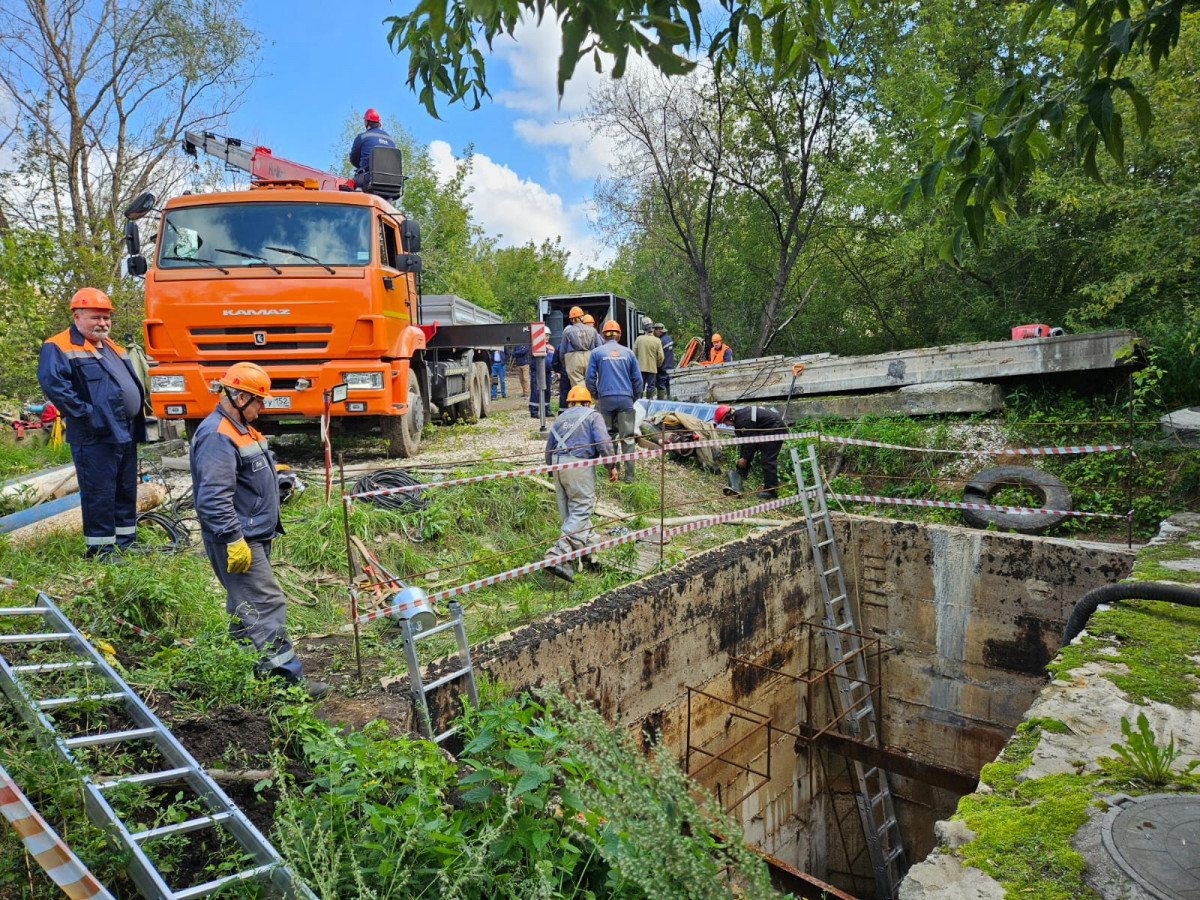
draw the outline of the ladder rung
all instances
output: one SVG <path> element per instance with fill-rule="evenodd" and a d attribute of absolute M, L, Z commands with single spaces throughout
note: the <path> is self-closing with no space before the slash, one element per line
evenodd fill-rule
<path fill-rule="evenodd" d="M 904 850 L 902 845 L 896 845 L 888 854 L 886 860 L 889 864 L 899 858 L 903 857 Z"/>
<path fill-rule="evenodd" d="M 43 633 L 39 634 L 22 634 L 0 635 L 0 644 L 13 644 L 58 641 L 65 641 L 71 639 L 72 635 L 68 633 Z"/>
<path fill-rule="evenodd" d="M 151 737 L 157 734 L 157 730 L 151 727 L 132 729 L 123 731 L 102 733 L 66 739 L 64 743 L 69 748 L 83 747 L 115 743 L 123 741 Z"/>
<path fill-rule="evenodd" d="M 225 885 L 239 881 L 247 881 L 268 874 L 278 868 L 280 863 L 273 862 L 226 876 L 209 882 L 172 893 L 175 900 L 187 900 L 209 896 Z"/>
<path fill-rule="evenodd" d="M 97 694 L 74 697 L 70 696 L 40 700 L 35 701 L 36 705 L 42 710 L 59 708 L 64 706 L 86 702 L 126 699 L 126 694 L 119 692 L 110 692 L 112 693 Z"/>
<path fill-rule="evenodd" d="M 824 569 L 822 573 L 824 577 L 828 577 L 831 575 L 837 573 L 840 569 L 836 566 L 825 570 Z"/>
<path fill-rule="evenodd" d="M 882 837 L 886 835 L 891 828 L 897 824 L 895 817 L 888 817 L 877 829 L 877 834 Z"/>
<path fill-rule="evenodd" d="M 425 638 L 450 629 L 455 626 L 456 622 L 452 620 L 442 624 L 412 635 L 414 641 Z"/>
<path fill-rule="evenodd" d="M 844 632 L 853 630 L 854 623 L 851 621 L 841 623 L 834 626 L 837 631 Z"/>
<path fill-rule="evenodd" d="M 170 834 L 185 833 L 209 827 L 213 827 L 228 819 L 233 817 L 233 812 L 223 811 L 211 815 L 188 820 L 180 823 L 166 825 L 145 831 L 134 833 L 131 836 L 135 842 L 140 843 Z"/>
<path fill-rule="evenodd" d="M 819 548 L 829 546 L 835 543 L 835 541 L 833 538 L 829 538 L 818 542 L 816 546 Z"/>
<path fill-rule="evenodd" d="M 424 685 L 423 690 L 425 694 L 427 694 L 439 687 L 462 676 L 471 672 L 471 667 L 465 667 L 448 674 L 428 684 Z"/>
<path fill-rule="evenodd" d="M 117 777 L 104 782 L 97 783 L 96 786 L 100 791 L 120 784 L 154 784 L 176 780 L 192 772 L 191 768 L 184 767 L 172 769 Z"/>
<path fill-rule="evenodd" d="M 15 673 L 32 673 L 87 668 L 94 668 L 95 664 L 91 660 L 79 659 L 81 660 L 52 663 L 16 665 L 12 667 Z"/>
<path fill-rule="evenodd" d="M 47 610 L 40 607 L 0 607 L 0 615 L 12 616 L 21 615 L 25 615 L 44 614 Z"/>

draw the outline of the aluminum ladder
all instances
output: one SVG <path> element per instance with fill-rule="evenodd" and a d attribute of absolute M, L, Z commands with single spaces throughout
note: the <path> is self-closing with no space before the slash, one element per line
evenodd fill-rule
<path fill-rule="evenodd" d="M 295 900 L 316 900 L 315 895 L 283 863 L 280 855 L 136 694 L 43 592 L 39 592 L 35 607 L 0 607 L 0 617 L 34 625 L 22 633 L 0 634 L 0 688 L 20 714 L 81 777 L 87 814 L 95 825 L 108 831 L 121 851 L 128 855 L 127 870 L 140 893 L 148 900 L 187 900 L 209 896 L 233 882 L 266 882 L 274 895 Z M 209 828 L 224 829 L 254 863 L 243 870 L 179 890 L 170 887 L 143 848 L 147 842 L 175 834 L 185 834 Z M 132 832 L 107 800 L 105 792 L 119 785 L 152 785 L 184 781 L 208 811 L 206 815 L 141 831 Z M 125 742 L 150 742 L 169 766 L 163 770 L 116 776 L 95 776 L 81 769 L 75 750 Z M 126 730 L 71 736 L 62 735 L 47 712 L 90 702 L 117 705 L 136 727 Z M 104 685 L 98 692 L 42 698 L 26 676 L 54 673 L 82 672 L 89 681 L 93 675 Z M 19 648 L 54 647 L 73 657 L 64 661 L 12 665 L 4 652 L 6 646 Z"/>
<path fill-rule="evenodd" d="M 829 512 L 815 444 L 809 443 L 807 460 L 802 462 L 797 449 L 792 446 L 791 453 L 815 565 L 825 605 L 826 642 L 835 681 L 839 729 L 845 734 L 867 744 L 879 746 L 875 709 L 860 636 L 849 599 Z M 907 871 L 906 857 L 886 773 L 883 769 L 854 761 L 853 767 L 857 783 L 855 794 L 875 878 L 877 897 L 881 900 L 895 900 L 899 884 Z"/>
<path fill-rule="evenodd" d="M 476 679 L 465 630 L 462 606 L 457 600 L 451 600 L 448 605 L 450 620 L 440 625 L 421 631 L 415 631 L 408 619 L 399 619 L 403 637 L 403 644 L 412 692 L 419 708 L 422 726 L 430 740 L 439 743 L 457 731 L 456 725 L 435 735 L 427 698 L 428 694 L 445 684 L 460 678 L 466 678 L 466 693 L 472 705 L 478 706 Z M 454 630 L 461 666 L 426 685 L 423 681 L 416 652 L 416 642 L 447 630 Z"/>

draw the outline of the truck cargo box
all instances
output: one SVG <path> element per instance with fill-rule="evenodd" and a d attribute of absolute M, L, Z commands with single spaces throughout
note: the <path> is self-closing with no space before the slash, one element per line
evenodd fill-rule
<path fill-rule="evenodd" d="M 498 324 L 503 321 L 500 314 L 482 308 L 456 295 L 448 294 L 421 295 L 419 307 L 419 324 L 432 325 L 435 321 L 444 326 L 459 325 Z"/>

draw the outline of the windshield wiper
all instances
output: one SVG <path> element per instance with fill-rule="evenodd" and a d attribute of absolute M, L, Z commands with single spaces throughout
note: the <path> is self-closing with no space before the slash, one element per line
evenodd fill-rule
<path fill-rule="evenodd" d="M 225 249 L 221 248 L 214 248 L 214 252 L 237 256 L 242 258 L 249 259 L 271 268 L 278 274 L 282 274 L 282 269 L 269 262 L 263 257 L 238 250 Z"/>
<path fill-rule="evenodd" d="M 290 255 L 310 261 L 325 268 L 331 274 L 336 274 L 334 269 L 314 256 L 289 248 L 273 246 L 264 246 L 265 249 Z"/>
<path fill-rule="evenodd" d="M 229 270 L 212 260 L 193 257 L 185 257 L 173 255 L 167 255 L 160 258 L 165 261 L 180 261 L 192 263 L 203 266 L 216 268 L 225 274 L 229 274 Z"/>

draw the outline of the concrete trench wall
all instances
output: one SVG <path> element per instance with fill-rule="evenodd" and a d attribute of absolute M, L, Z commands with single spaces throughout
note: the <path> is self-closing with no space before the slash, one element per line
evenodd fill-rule
<path fill-rule="evenodd" d="M 690 722 L 692 772 L 707 759 L 696 747 L 739 763 L 711 762 L 697 777 L 729 804 L 746 795 L 735 811 L 750 842 L 784 862 L 866 897 L 870 883 L 848 877 L 849 862 L 862 850 L 862 835 L 840 758 L 813 752 L 791 735 L 802 722 L 827 723 L 830 706 L 824 684 L 816 687 L 810 710 L 803 678 L 828 664 L 823 638 L 805 623 L 821 621 L 823 605 L 803 522 L 796 522 L 692 557 L 675 567 L 473 648 L 479 666 L 518 690 L 562 680 L 595 703 L 606 718 L 629 728 L 647 745 L 654 733 L 684 763 Z M 888 649 L 872 678 L 881 681 L 880 732 L 884 744 L 926 762 L 975 773 L 998 752 L 1045 681 L 1044 672 L 1073 603 L 1090 588 L 1126 575 L 1134 557 L 1121 548 L 840 514 L 833 518 L 847 584 L 865 636 L 880 638 Z M 910 859 L 921 859 L 933 846 L 933 823 L 953 811 L 957 794 L 895 776 L 890 780 Z M 435 709 L 450 709 L 453 699 L 445 694 L 431 698 Z M 773 728 L 754 727 L 768 715 Z M 852 869 L 870 872 L 863 858 Z M 830 811 L 844 818 L 839 831 Z"/>

